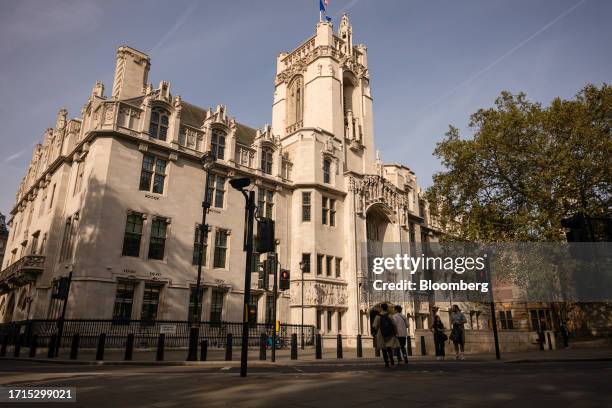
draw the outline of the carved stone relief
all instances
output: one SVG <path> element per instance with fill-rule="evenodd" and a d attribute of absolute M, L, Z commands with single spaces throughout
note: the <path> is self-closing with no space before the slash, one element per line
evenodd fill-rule
<path fill-rule="evenodd" d="M 346 285 L 323 282 L 305 281 L 304 284 L 304 305 L 315 306 L 347 306 L 347 292 Z M 301 295 L 302 293 L 301 282 L 297 282 L 291 286 L 291 305 L 301 305 Z"/>

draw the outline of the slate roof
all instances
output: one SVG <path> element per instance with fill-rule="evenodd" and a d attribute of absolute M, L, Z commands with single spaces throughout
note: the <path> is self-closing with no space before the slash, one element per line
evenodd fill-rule
<path fill-rule="evenodd" d="M 182 108 L 181 113 L 181 123 L 197 128 L 200 128 L 203 124 L 206 112 L 206 109 L 200 107 L 192 104 L 185 101 L 181 101 Z M 254 142 L 256 134 L 256 129 L 237 122 L 236 137 L 237 142 L 243 145 L 249 146 Z M 137 97 L 124 100 L 123 102 L 139 107 L 144 99 L 144 96 Z"/>

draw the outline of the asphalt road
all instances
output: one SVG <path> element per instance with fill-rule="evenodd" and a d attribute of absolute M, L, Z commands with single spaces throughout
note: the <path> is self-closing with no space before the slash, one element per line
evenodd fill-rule
<path fill-rule="evenodd" d="M 450 362 L 422 362 L 386 369 L 378 361 L 290 365 L 251 367 L 247 378 L 239 378 L 237 367 L 170 366 L 96 366 L 44 364 L 24 361 L 0 360 L 0 385 L 77 387 L 77 403 L 43 403 L 42 406 L 94 407 L 334 407 L 507 407 L 612 407 L 612 361 L 594 361 L 519 363 L 454 361 Z M 30 403 L 1 404 L 8 407 L 41 406 Z"/>

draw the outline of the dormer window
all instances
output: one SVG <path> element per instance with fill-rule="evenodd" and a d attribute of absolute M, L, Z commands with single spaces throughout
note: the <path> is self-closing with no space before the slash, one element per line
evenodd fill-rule
<path fill-rule="evenodd" d="M 264 147 L 263 149 L 262 147 L 261 158 L 261 169 L 264 173 L 268 174 L 272 174 L 273 160 L 273 154 L 272 149 Z"/>
<path fill-rule="evenodd" d="M 166 141 L 168 131 L 169 121 L 169 113 L 165 110 L 158 108 L 154 108 L 151 114 L 151 117 L 149 131 L 149 135 L 150 137 L 164 141 Z"/>
<path fill-rule="evenodd" d="M 214 129 L 212 132 L 211 147 L 211 151 L 213 155 L 216 159 L 224 159 L 225 146 L 226 136 L 225 132 L 219 129 Z"/>

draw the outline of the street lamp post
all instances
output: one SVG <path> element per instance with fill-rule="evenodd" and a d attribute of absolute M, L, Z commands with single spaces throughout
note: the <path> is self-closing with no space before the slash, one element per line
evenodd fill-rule
<path fill-rule="evenodd" d="M 299 265 L 301 272 L 301 326 L 300 330 L 301 334 L 301 349 L 304 349 L 305 344 L 304 337 L 304 269 L 306 265 L 302 260 L 299 264 Z"/>
<path fill-rule="evenodd" d="M 277 337 L 276 333 L 277 325 L 277 304 L 278 282 L 278 266 L 279 268 L 277 253 L 272 253 L 273 264 L 272 262 L 273 270 L 273 323 L 274 321 L 272 336 L 273 334 L 272 345 L 271 361 L 274 362 L 276 361 L 276 345 Z"/>
<path fill-rule="evenodd" d="M 249 313 L 249 304 L 251 280 L 251 269 L 253 253 L 253 239 L 254 219 L 256 206 L 255 199 L 255 191 L 245 191 L 244 189 L 252 183 L 248 177 L 230 180 L 230 185 L 235 189 L 241 192 L 245 199 L 245 232 L 244 249 L 246 253 L 243 314 L 243 316 L 240 376 L 245 378 L 247 374 L 248 346 L 248 339 L 249 323 L 248 319 Z"/>
<path fill-rule="evenodd" d="M 188 357 L 188 361 L 197 361 L 197 342 L 199 337 L 199 333 L 201 302 L 200 294 L 201 290 L 201 282 L 204 244 L 207 240 L 208 230 L 206 223 L 206 217 L 211 204 L 208 198 L 210 171 L 215 162 L 215 157 L 210 150 L 202 155 L 202 165 L 205 172 L 205 185 L 204 196 L 202 204 L 202 219 L 200 227 L 200 240 L 198 248 L 198 264 L 196 285 L 195 292 L 195 305 L 192 318 L 192 326 L 190 330 L 190 336 Z"/>
<path fill-rule="evenodd" d="M 498 361 L 501 357 L 500 354 L 499 339 L 498 335 L 496 315 L 492 284 L 491 283 L 491 277 L 490 258 L 491 254 L 487 252 L 485 260 L 485 279 L 488 284 L 489 288 L 489 296 L 491 316 L 493 329 L 496 358 Z"/>

